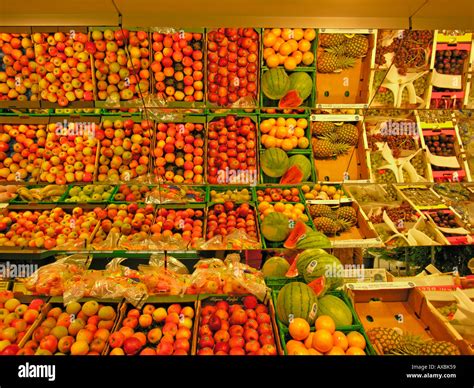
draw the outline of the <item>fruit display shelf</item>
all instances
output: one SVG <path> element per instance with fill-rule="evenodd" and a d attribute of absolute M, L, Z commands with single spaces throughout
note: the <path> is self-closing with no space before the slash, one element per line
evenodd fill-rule
<path fill-rule="evenodd" d="M 397 189 L 397 197 L 399 192 L 405 200 L 407 200 L 415 209 L 419 210 L 440 209 L 444 209 L 448 207 L 443 200 L 440 195 L 433 191 L 429 184 L 419 184 L 417 185 L 394 185 L 396 191 Z"/>
<path fill-rule="evenodd" d="M 472 34 L 467 34 L 456 37 L 452 37 L 444 35 L 437 30 L 435 33 L 435 54 L 433 60 L 433 72 L 431 80 L 431 100 L 430 107 L 437 109 L 458 109 L 468 102 L 466 93 L 468 74 L 474 55 L 472 48 Z"/>
<path fill-rule="evenodd" d="M 318 33 L 317 65 L 316 82 L 316 107 L 322 107 L 326 105 L 341 105 L 368 104 L 369 99 L 371 79 L 370 70 L 374 65 L 377 31 L 371 30 L 342 30 L 320 29 Z"/>
<path fill-rule="evenodd" d="M 195 355 L 198 331 L 197 323 L 200 302 L 192 295 L 176 297 L 150 297 L 140 303 L 140 309 L 128 303 L 123 303 L 119 309 L 119 316 L 103 352 L 108 355 L 189 355 Z"/>
<path fill-rule="evenodd" d="M 150 66 L 152 55 L 150 48 L 150 38 L 148 29 L 133 28 L 99 27 L 89 27 L 92 54 L 93 58 L 92 66 L 97 88 L 97 99 L 95 106 L 101 108 L 133 107 L 142 106 L 142 100 L 150 94 Z"/>
<path fill-rule="evenodd" d="M 205 65 L 206 41 L 204 28 L 196 28 L 190 29 L 184 28 L 177 30 L 169 29 L 151 28 L 152 56 L 151 70 L 153 74 L 152 91 L 152 104 L 162 107 L 175 108 L 205 108 L 205 86 L 207 82 L 207 73 Z"/>
<path fill-rule="evenodd" d="M 322 181 L 332 182 L 365 180 L 369 179 L 371 170 L 369 156 L 366 151 L 368 147 L 365 133 L 362 121 L 354 121 L 354 115 L 341 116 L 337 116 L 338 121 L 334 121 L 336 117 L 329 115 L 312 115 L 311 119 L 312 137 L 312 150 L 315 166 L 317 178 Z M 360 116 L 356 117 L 361 120 Z"/>
<path fill-rule="evenodd" d="M 207 118 L 207 183 L 214 185 L 240 184 L 247 185 L 252 185 L 257 183 L 259 170 L 258 155 L 258 119 L 257 115 L 227 115 L 209 114 Z"/>
<path fill-rule="evenodd" d="M 36 73 L 37 64 L 35 60 L 35 55 L 33 42 L 31 38 L 31 27 L 12 27 L 10 28 L 2 28 L 2 32 L 0 35 L 0 45 L 1 59 L 0 72 L 2 76 L 0 95 L 0 108 L 40 108 L 39 95 L 39 74 Z"/>
<path fill-rule="evenodd" d="M 39 85 L 40 103 L 42 108 L 50 108 L 70 106 L 72 108 L 94 108 L 96 86 L 92 71 L 92 49 L 93 45 L 89 40 L 87 27 L 71 26 L 73 27 L 34 27 L 31 36 L 34 46 L 36 66 L 36 72 L 40 77 L 38 81 Z"/>
<path fill-rule="evenodd" d="M 197 332 L 197 355 L 227 354 L 234 355 L 283 355 L 275 314 L 275 307 L 271 298 L 266 298 L 263 303 L 259 302 L 255 296 L 209 295 L 199 295 L 200 305 L 196 319 L 200 326 L 196 324 Z"/>
<path fill-rule="evenodd" d="M 421 141 L 427 153 L 428 167 L 431 177 L 430 181 L 440 182 L 447 181 L 459 182 L 471 180 L 467 173 L 467 166 L 462 146 L 457 129 L 453 124 L 446 126 L 441 126 L 433 125 L 421 122 L 420 124 L 422 133 Z"/>
<path fill-rule="evenodd" d="M 469 245 L 474 243 L 474 232 L 471 225 L 465 223 L 459 215 L 452 209 L 443 209 L 434 211 L 426 210 L 422 212 L 434 226 L 442 233 L 449 245 Z"/>
<path fill-rule="evenodd" d="M 206 60 L 207 82 L 207 92 L 206 104 L 208 108 L 228 107 L 245 108 L 254 108 L 258 106 L 259 89 L 260 39 L 261 30 L 253 28 L 220 28 L 206 30 L 206 45 L 207 51 Z"/>

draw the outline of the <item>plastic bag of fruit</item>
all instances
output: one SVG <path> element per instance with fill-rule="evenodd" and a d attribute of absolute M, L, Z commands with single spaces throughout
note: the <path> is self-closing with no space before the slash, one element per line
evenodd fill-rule
<path fill-rule="evenodd" d="M 153 254 L 150 256 L 149 265 L 152 266 L 161 267 L 165 267 L 170 270 L 178 274 L 189 274 L 187 267 L 179 260 L 172 256 L 161 254 Z M 166 266 L 165 263 L 165 258 L 166 260 Z"/>
<path fill-rule="evenodd" d="M 154 250 L 186 250 L 190 249 L 191 241 L 182 238 L 178 238 L 174 236 L 159 236 L 161 237 L 153 236 L 151 238 L 151 242 L 150 244 Z"/>
<path fill-rule="evenodd" d="M 26 289 L 34 294 L 39 294 L 53 296 L 58 296 L 63 295 L 66 283 L 72 281 L 79 280 L 87 269 L 89 262 L 89 256 L 79 254 L 75 254 L 70 256 L 64 257 L 59 259 L 55 262 L 41 267 L 31 276 L 22 280 L 25 284 Z"/>
<path fill-rule="evenodd" d="M 116 258 L 107 264 L 106 269 L 102 272 L 102 276 L 94 284 L 88 296 L 89 296 L 101 299 L 113 299 L 124 298 L 130 303 L 135 306 L 139 305 L 143 301 L 147 299 L 147 286 L 140 281 L 140 275 L 138 271 L 129 268 L 120 264 L 126 258 Z"/>
<path fill-rule="evenodd" d="M 103 270 L 87 270 L 79 277 L 75 277 L 68 279 L 65 285 L 64 290 L 63 296 L 64 306 L 72 302 L 77 301 L 89 295 L 91 290 L 96 282 L 101 278 L 103 274 Z"/>
<path fill-rule="evenodd" d="M 254 295 L 262 301 L 267 293 L 267 287 L 265 283 L 263 273 L 256 269 L 240 262 L 240 254 L 228 254 L 224 262 L 226 266 L 226 272 L 232 274 L 232 293 L 244 294 L 249 293 Z"/>
<path fill-rule="evenodd" d="M 146 198 L 146 202 L 149 203 L 163 204 L 164 203 L 186 203 L 205 202 L 205 195 L 204 190 L 190 187 L 186 186 L 178 186 L 165 184 L 153 188 Z"/>
<path fill-rule="evenodd" d="M 175 272 L 168 268 L 164 268 L 163 266 L 151 265 L 140 265 L 139 268 L 141 282 L 146 285 L 148 294 L 153 295 L 157 294 L 176 295 L 183 295 L 186 291 L 190 282 L 190 274 L 180 274 Z"/>
<path fill-rule="evenodd" d="M 126 236 L 121 236 L 119 240 L 117 245 L 118 249 L 132 250 L 136 251 L 141 250 L 149 250 L 152 243 L 148 235 L 144 235 L 140 233 L 135 234 Z"/>

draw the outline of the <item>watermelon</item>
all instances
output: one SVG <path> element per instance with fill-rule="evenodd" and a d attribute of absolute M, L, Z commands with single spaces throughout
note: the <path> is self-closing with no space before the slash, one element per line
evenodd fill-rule
<path fill-rule="evenodd" d="M 283 241 L 287 238 L 290 233 L 289 222 L 289 218 L 282 213 L 276 212 L 272 212 L 265 216 L 264 220 L 262 221 L 261 228 L 262 235 L 269 241 L 274 242 L 279 242 Z"/>
<path fill-rule="evenodd" d="M 289 89 L 297 91 L 299 96 L 303 101 L 307 99 L 311 94 L 313 89 L 313 81 L 310 75 L 304 72 L 294 72 L 289 76 L 290 84 Z"/>
<path fill-rule="evenodd" d="M 265 96 L 272 100 L 277 100 L 283 97 L 287 93 L 290 88 L 290 78 L 287 74 L 284 69 L 280 68 L 275 68 L 266 71 L 262 76 L 261 81 L 262 90 Z"/>
<path fill-rule="evenodd" d="M 320 232 L 316 231 L 309 231 L 298 240 L 295 249 L 325 248 L 331 248 L 331 243 L 327 236 Z"/>
<path fill-rule="evenodd" d="M 304 318 L 310 325 L 314 324 L 317 315 L 318 303 L 317 297 L 312 289 L 305 284 L 300 282 L 293 282 L 284 286 L 279 292 L 276 304 L 276 313 L 277 317 L 283 324 L 288 325 L 291 314 L 295 318 Z"/>
<path fill-rule="evenodd" d="M 287 93 L 281 98 L 279 102 L 278 107 L 282 109 L 289 108 L 295 108 L 300 106 L 304 101 L 300 97 L 297 91 L 295 90 L 291 90 Z"/>
<path fill-rule="evenodd" d="M 352 313 L 350 309 L 343 300 L 333 295 L 326 295 L 318 299 L 318 316 L 323 315 L 328 315 L 334 320 L 336 327 L 340 327 L 349 326 L 353 324 L 353 318 Z"/>
<path fill-rule="evenodd" d="M 297 264 L 298 274 L 304 277 L 305 282 L 309 283 L 320 276 L 325 276 L 327 288 L 329 290 L 333 290 L 342 285 L 343 267 L 339 260 L 334 256 L 321 249 L 306 249 L 297 257 Z"/>
<path fill-rule="evenodd" d="M 288 262 L 284 257 L 272 257 L 267 260 L 264 264 L 262 268 L 262 272 L 265 278 L 272 277 L 284 277 L 290 266 Z"/>
<path fill-rule="evenodd" d="M 295 226 L 292 230 L 289 236 L 286 240 L 284 244 L 284 247 L 290 249 L 295 249 L 299 240 L 302 238 L 304 238 L 309 230 L 308 226 L 303 222 L 302 221 L 298 221 L 295 225 Z"/>
<path fill-rule="evenodd" d="M 262 153 L 261 160 L 261 165 L 262 169 L 267 176 L 276 178 L 282 176 L 286 172 L 288 168 L 289 160 L 288 156 L 285 151 L 280 148 L 269 148 Z"/>
<path fill-rule="evenodd" d="M 281 178 L 280 180 L 280 184 L 291 185 L 300 183 L 303 179 L 303 175 L 302 172 L 298 166 L 294 165 L 289 168 L 288 169 Z"/>
<path fill-rule="evenodd" d="M 299 182 L 305 181 L 309 179 L 311 175 L 311 163 L 309 159 L 305 155 L 301 155 L 297 154 L 290 157 L 288 161 L 288 169 L 292 167 L 293 166 L 297 166 L 300 170 L 302 174 L 302 180 Z"/>

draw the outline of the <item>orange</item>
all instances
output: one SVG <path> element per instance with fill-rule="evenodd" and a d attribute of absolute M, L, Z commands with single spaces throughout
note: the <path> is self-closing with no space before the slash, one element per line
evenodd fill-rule
<path fill-rule="evenodd" d="M 294 30 L 293 28 L 293 38 L 298 41 L 302 39 L 304 36 L 304 30 L 299 28 L 295 28 Z"/>
<path fill-rule="evenodd" d="M 335 346 L 328 352 L 324 354 L 329 355 L 345 355 L 345 351 L 341 348 L 337 346 Z"/>
<path fill-rule="evenodd" d="M 286 41 L 293 38 L 294 34 L 292 29 L 287 28 L 283 28 L 281 33 L 281 37 Z"/>
<path fill-rule="evenodd" d="M 296 125 L 299 127 L 304 129 L 307 128 L 308 124 L 308 121 L 306 119 L 302 118 L 301 118 L 297 120 Z"/>
<path fill-rule="evenodd" d="M 280 117 L 276 120 L 276 125 L 281 126 L 285 126 L 287 122 L 286 118 Z"/>
<path fill-rule="evenodd" d="M 312 348 L 308 349 L 309 356 L 310 355 L 323 355 L 323 354 L 319 352 L 315 349 L 313 348 Z"/>
<path fill-rule="evenodd" d="M 275 36 L 280 37 L 280 36 L 282 32 L 283 31 L 279 28 L 273 28 L 271 31 Z"/>
<path fill-rule="evenodd" d="M 275 44 L 277 37 L 274 33 L 270 31 L 267 34 L 267 30 L 264 35 L 263 43 L 265 47 L 271 47 Z"/>
<path fill-rule="evenodd" d="M 320 352 L 325 353 L 331 350 L 333 346 L 333 342 L 332 333 L 327 330 L 321 329 L 323 330 L 317 330 L 314 335 L 313 338 L 313 348 L 314 348 Z"/>
<path fill-rule="evenodd" d="M 298 50 L 298 46 L 299 46 L 298 42 L 294 39 L 291 39 L 286 42 L 290 45 L 291 48 L 292 53 L 293 52 L 297 50 Z"/>
<path fill-rule="evenodd" d="M 285 139 L 287 137 L 288 133 L 288 128 L 285 126 L 278 126 L 276 132 L 276 137 L 280 139 Z"/>
<path fill-rule="evenodd" d="M 270 54 L 266 59 L 266 63 L 269 68 L 274 68 L 279 66 L 280 62 L 279 56 L 276 54 Z"/>
<path fill-rule="evenodd" d="M 309 350 L 304 347 L 298 347 L 291 353 L 289 354 L 292 355 L 309 355 Z"/>
<path fill-rule="evenodd" d="M 288 118 L 287 120 L 286 118 L 285 124 L 286 126 L 291 127 L 295 127 L 297 122 L 294 118 Z"/>
<path fill-rule="evenodd" d="M 296 127 L 294 130 L 293 135 L 297 137 L 298 138 L 304 137 L 305 133 L 304 129 L 300 128 L 301 127 Z"/>
<path fill-rule="evenodd" d="M 274 45 L 273 46 L 273 50 L 274 48 L 275 52 L 278 52 L 280 48 L 280 46 L 284 43 L 285 43 L 284 39 L 283 39 L 280 37 L 279 36 L 276 40 Z"/>
<path fill-rule="evenodd" d="M 309 28 L 305 30 L 304 31 L 304 39 L 311 41 L 315 39 L 316 35 L 315 29 Z"/>
<path fill-rule="evenodd" d="M 275 137 L 271 136 L 267 136 L 266 140 L 264 142 L 262 137 L 262 141 L 266 148 L 274 148 L 276 144 L 276 140 Z"/>
<path fill-rule="evenodd" d="M 295 58 L 293 57 L 287 57 L 284 61 L 284 66 L 286 70 L 294 70 L 296 67 L 297 66 L 297 62 Z"/>
<path fill-rule="evenodd" d="M 298 139 L 298 148 L 305 149 L 309 147 L 309 141 L 306 137 L 302 137 Z"/>
<path fill-rule="evenodd" d="M 365 355 L 366 353 L 361 349 L 357 347 L 350 347 L 346 352 L 345 354 L 348 355 Z"/>
<path fill-rule="evenodd" d="M 312 52 L 308 51 L 304 53 L 302 57 L 302 61 L 304 65 L 309 66 L 314 62 L 314 55 Z"/>
<path fill-rule="evenodd" d="M 347 335 L 348 345 L 350 347 L 356 347 L 361 349 L 365 349 L 366 345 L 366 342 L 364 336 L 358 332 L 352 331 Z"/>
<path fill-rule="evenodd" d="M 338 347 L 346 351 L 349 345 L 348 346 L 348 341 L 345 334 L 339 331 L 335 331 L 333 335 L 333 342 L 335 347 Z"/>
<path fill-rule="evenodd" d="M 281 55 L 288 56 L 293 51 L 291 45 L 287 42 L 284 43 L 280 45 L 279 50 L 278 50 Z"/>
<path fill-rule="evenodd" d="M 283 55 L 279 53 L 278 55 L 279 59 L 279 64 L 282 65 L 283 65 L 287 57 L 286 55 Z"/>
<path fill-rule="evenodd" d="M 294 51 L 291 55 L 296 61 L 297 64 L 299 65 L 302 61 L 303 57 L 303 53 L 301 51 L 297 50 L 298 51 Z"/>
<path fill-rule="evenodd" d="M 266 59 L 271 55 L 275 54 L 275 52 L 273 48 L 272 47 L 268 47 L 264 49 L 263 54 L 264 59 Z"/>
<path fill-rule="evenodd" d="M 281 148 L 285 151 L 289 151 L 293 149 L 294 148 L 293 141 L 290 139 L 284 139 L 282 142 Z"/>
<path fill-rule="evenodd" d="M 320 330 L 323 329 L 329 331 L 332 335 L 335 331 L 335 323 L 333 319 L 329 316 L 325 315 L 321 315 L 323 316 L 318 317 L 315 324 L 316 330 Z"/>
<path fill-rule="evenodd" d="M 311 332 L 308 336 L 304 342 L 305 347 L 308 349 L 312 349 L 312 344 L 314 333 L 315 332 Z"/>
<path fill-rule="evenodd" d="M 260 123 L 260 129 L 261 133 L 267 134 L 265 133 L 267 133 L 271 130 L 272 126 L 271 122 L 269 120 L 265 120 Z"/>
<path fill-rule="evenodd" d="M 283 203 L 279 202 L 274 205 L 274 210 L 277 212 L 283 212 L 285 209 L 285 205 Z"/>
<path fill-rule="evenodd" d="M 289 332 L 291 336 L 293 339 L 301 341 L 306 339 L 309 335 L 310 331 L 310 326 L 308 322 L 304 319 L 300 318 L 294 318 L 292 322 L 289 325 Z"/>
<path fill-rule="evenodd" d="M 288 352 L 288 354 L 292 354 L 295 349 L 303 347 L 304 349 L 304 345 L 302 342 L 294 340 L 291 340 L 286 343 L 286 347 Z"/>
<path fill-rule="evenodd" d="M 308 41 L 304 39 L 298 42 L 298 49 L 304 53 L 310 51 L 311 47 L 311 43 Z"/>

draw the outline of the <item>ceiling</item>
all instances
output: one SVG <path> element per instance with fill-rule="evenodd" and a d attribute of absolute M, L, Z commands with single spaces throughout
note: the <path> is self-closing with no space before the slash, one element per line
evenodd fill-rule
<path fill-rule="evenodd" d="M 408 28 L 410 15 L 415 14 L 412 20 L 412 28 L 443 29 L 474 29 L 474 2 L 470 0 L 219 0 L 181 0 L 177 1 L 149 0 L 114 0 L 122 15 L 123 26 L 167 26 L 180 27 L 245 26 L 272 27 L 276 26 L 297 27 L 352 28 Z M 28 26 L 51 25 L 59 26 L 76 25 L 118 25 L 119 21 L 118 13 L 112 0 L 54 0 L 22 1 L 0 0 L 0 26 Z"/>

